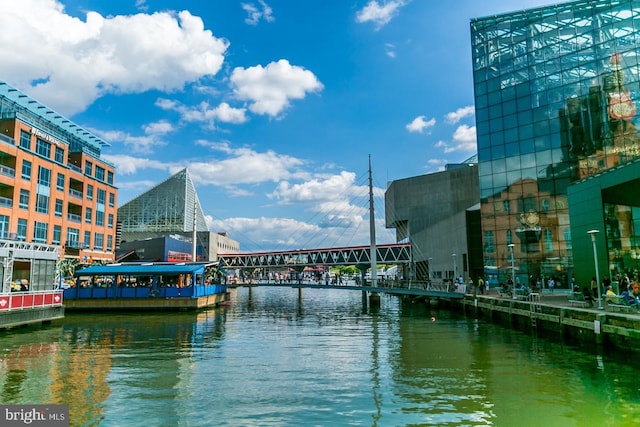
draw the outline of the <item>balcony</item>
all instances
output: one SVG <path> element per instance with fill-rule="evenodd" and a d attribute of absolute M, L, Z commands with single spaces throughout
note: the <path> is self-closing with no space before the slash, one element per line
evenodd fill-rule
<path fill-rule="evenodd" d="M 82 192 L 74 189 L 70 189 L 69 191 L 69 195 L 72 197 L 80 199 L 84 198 Z"/>
<path fill-rule="evenodd" d="M 81 215 L 76 214 L 68 213 L 67 217 L 68 221 L 76 223 L 81 223 Z"/>
<path fill-rule="evenodd" d="M 15 146 L 15 142 L 14 139 L 6 135 L 2 134 L 0 134 L 0 142 L 2 142 Z"/>
<path fill-rule="evenodd" d="M 0 207 L 6 207 L 11 208 L 13 205 L 13 201 L 11 198 L 5 197 L 0 197 Z"/>
<path fill-rule="evenodd" d="M 3 175 L 11 178 L 15 178 L 15 169 L 4 165 L 0 165 L 0 175 Z"/>

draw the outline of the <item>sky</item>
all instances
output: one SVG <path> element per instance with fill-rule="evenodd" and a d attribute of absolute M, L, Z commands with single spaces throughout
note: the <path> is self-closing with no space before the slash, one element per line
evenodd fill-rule
<path fill-rule="evenodd" d="M 116 166 L 119 207 L 186 167 L 189 171 L 211 232 L 225 232 L 240 243 L 242 252 L 369 245 L 369 160 L 371 164 L 377 244 L 396 242 L 394 229 L 385 229 L 384 192 L 388 182 L 444 170 L 445 164 L 462 162 L 476 153 L 470 34 L 470 19 L 547 5 L 553 0 L 456 0 L 452 1 L 416 0 L 1 0 L 0 31 L 0 78 L 111 144 L 102 150 L 102 157 Z"/>

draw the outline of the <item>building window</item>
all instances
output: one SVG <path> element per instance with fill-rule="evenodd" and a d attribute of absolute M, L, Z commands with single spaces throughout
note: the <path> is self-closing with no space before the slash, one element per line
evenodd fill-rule
<path fill-rule="evenodd" d="M 51 144 L 39 138 L 36 138 L 36 153 L 48 159 L 50 158 L 51 152 Z"/>
<path fill-rule="evenodd" d="M 114 207 L 115 201 L 115 194 L 113 193 L 109 193 L 109 207 Z"/>
<path fill-rule="evenodd" d="M 102 189 L 98 189 L 97 198 L 97 203 L 101 205 L 104 205 L 106 201 L 106 191 Z"/>
<path fill-rule="evenodd" d="M 64 164 L 64 149 L 59 147 L 56 147 L 55 150 L 55 161 L 61 164 Z"/>
<path fill-rule="evenodd" d="M 24 160 L 23 161 L 22 166 L 22 170 L 21 174 L 22 178 L 26 180 L 30 180 L 31 179 L 31 175 L 32 165 L 30 161 Z"/>
<path fill-rule="evenodd" d="M 114 176 L 113 172 L 109 171 L 107 173 L 107 183 L 111 185 L 113 185 L 113 182 Z"/>
<path fill-rule="evenodd" d="M 19 207 L 22 209 L 29 209 L 29 204 L 30 192 L 29 190 L 21 189 L 20 192 Z"/>
<path fill-rule="evenodd" d="M 93 200 L 93 186 L 91 185 L 87 185 L 87 200 Z"/>
<path fill-rule="evenodd" d="M 27 220 L 25 219 L 18 219 L 17 230 L 17 240 L 24 241 L 26 241 L 27 229 Z"/>
<path fill-rule="evenodd" d="M 493 253 L 495 250 L 495 246 L 494 235 L 493 231 L 485 231 L 484 236 L 484 252 L 487 253 Z"/>
<path fill-rule="evenodd" d="M 507 230 L 506 235 L 506 239 L 507 245 L 511 244 L 513 243 L 512 232 L 511 230 Z"/>
<path fill-rule="evenodd" d="M 34 237 L 33 241 L 37 243 L 46 243 L 47 233 L 48 224 L 46 223 L 36 221 L 34 225 Z"/>
<path fill-rule="evenodd" d="M 510 213 L 510 200 L 504 200 L 503 203 L 504 212 L 506 213 Z"/>
<path fill-rule="evenodd" d="M 96 210 L 95 223 L 98 226 L 104 226 L 104 212 L 99 210 Z"/>
<path fill-rule="evenodd" d="M 105 169 L 96 165 L 95 172 L 95 178 L 100 181 L 104 182 L 105 170 Z"/>
<path fill-rule="evenodd" d="M 44 194 L 37 194 L 36 201 L 36 212 L 41 213 L 48 213 L 49 196 Z"/>
<path fill-rule="evenodd" d="M 85 175 L 92 176 L 93 166 L 92 162 L 88 161 L 86 161 L 85 164 Z"/>
<path fill-rule="evenodd" d="M 53 237 L 52 244 L 59 245 L 61 242 L 61 226 L 59 225 L 54 225 L 53 233 Z"/>
<path fill-rule="evenodd" d="M 67 230 L 67 246 L 71 247 L 76 248 L 79 246 L 79 231 L 78 229 L 69 227 Z"/>
<path fill-rule="evenodd" d="M 84 234 L 83 248 L 88 248 L 90 247 L 91 235 L 90 231 L 85 231 Z"/>
<path fill-rule="evenodd" d="M 571 251 L 572 250 L 571 231 L 569 227 L 568 227 L 564 229 L 564 237 L 567 251 Z"/>
<path fill-rule="evenodd" d="M 107 245 L 106 249 L 107 251 L 111 251 L 113 247 L 113 237 L 112 235 L 108 235 L 107 238 Z"/>
<path fill-rule="evenodd" d="M 58 173 L 57 176 L 57 189 L 60 190 L 64 191 L 65 181 L 65 175 L 60 173 Z"/>
<path fill-rule="evenodd" d="M 55 216 L 60 217 L 62 217 L 63 213 L 63 201 L 60 199 L 56 199 L 55 204 Z"/>
<path fill-rule="evenodd" d="M 20 147 L 26 149 L 26 150 L 30 150 L 31 137 L 30 133 L 23 130 L 21 130 L 20 133 Z"/>
<path fill-rule="evenodd" d="M 114 217 L 113 214 L 108 214 L 108 228 L 113 228 Z"/>
<path fill-rule="evenodd" d="M 103 249 L 104 243 L 104 235 L 101 233 L 95 233 L 94 238 L 94 249 L 101 250 Z"/>
<path fill-rule="evenodd" d="M 550 207 L 550 204 L 548 199 L 542 199 L 541 204 L 541 208 L 543 212 L 548 212 Z"/>
<path fill-rule="evenodd" d="M 38 178 L 38 184 L 45 187 L 50 187 L 51 179 L 51 170 L 48 169 L 41 166 L 39 167 Z"/>
<path fill-rule="evenodd" d="M 9 232 L 9 216 L 4 215 L 0 215 L 0 237 L 4 239 L 8 238 Z"/>
<path fill-rule="evenodd" d="M 85 212 L 85 222 L 90 224 L 92 221 L 92 208 L 88 207 L 86 207 Z"/>
<path fill-rule="evenodd" d="M 550 229 L 546 229 L 544 233 L 544 241 L 545 253 L 552 253 L 553 251 L 553 239 L 552 232 Z"/>

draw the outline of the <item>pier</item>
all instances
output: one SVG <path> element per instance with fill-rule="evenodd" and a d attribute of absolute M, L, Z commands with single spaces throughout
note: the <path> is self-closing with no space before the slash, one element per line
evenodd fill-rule
<path fill-rule="evenodd" d="M 596 301 L 593 307 L 573 307 L 567 293 L 553 293 L 535 294 L 526 299 L 515 299 L 500 296 L 492 292 L 485 295 L 475 295 L 468 294 L 462 299 L 448 302 L 453 309 L 460 309 L 467 314 L 487 319 L 522 330 L 528 329 L 535 332 L 570 340 L 601 345 L 609 349 L 638 351 L 640 339 L 640 312 L 634 311 L 620 312 L 605 304 L 604 309 L 598 309 Z"/>

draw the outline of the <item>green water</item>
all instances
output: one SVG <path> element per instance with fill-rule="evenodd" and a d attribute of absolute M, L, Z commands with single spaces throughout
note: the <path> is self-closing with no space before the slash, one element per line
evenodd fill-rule
<path fill-rule="evenodd" d="M 133 315 L 129 314 L 67 314 L 65 320 L 43 328 L 14 330 L 0 334 L 0 404 L 69 404 L 72 426 L 511 426 L 640 426 L 640 380 L 635 357 L 581 349 L 455 314 L 401 301 L 393 296 L 382 296 L 379 310 L 363 309 L 361 291 L 305 289 L 300 300 L 295 289 L 240 289 L 232 291 L 231 306 L 199 313 Z"/>

